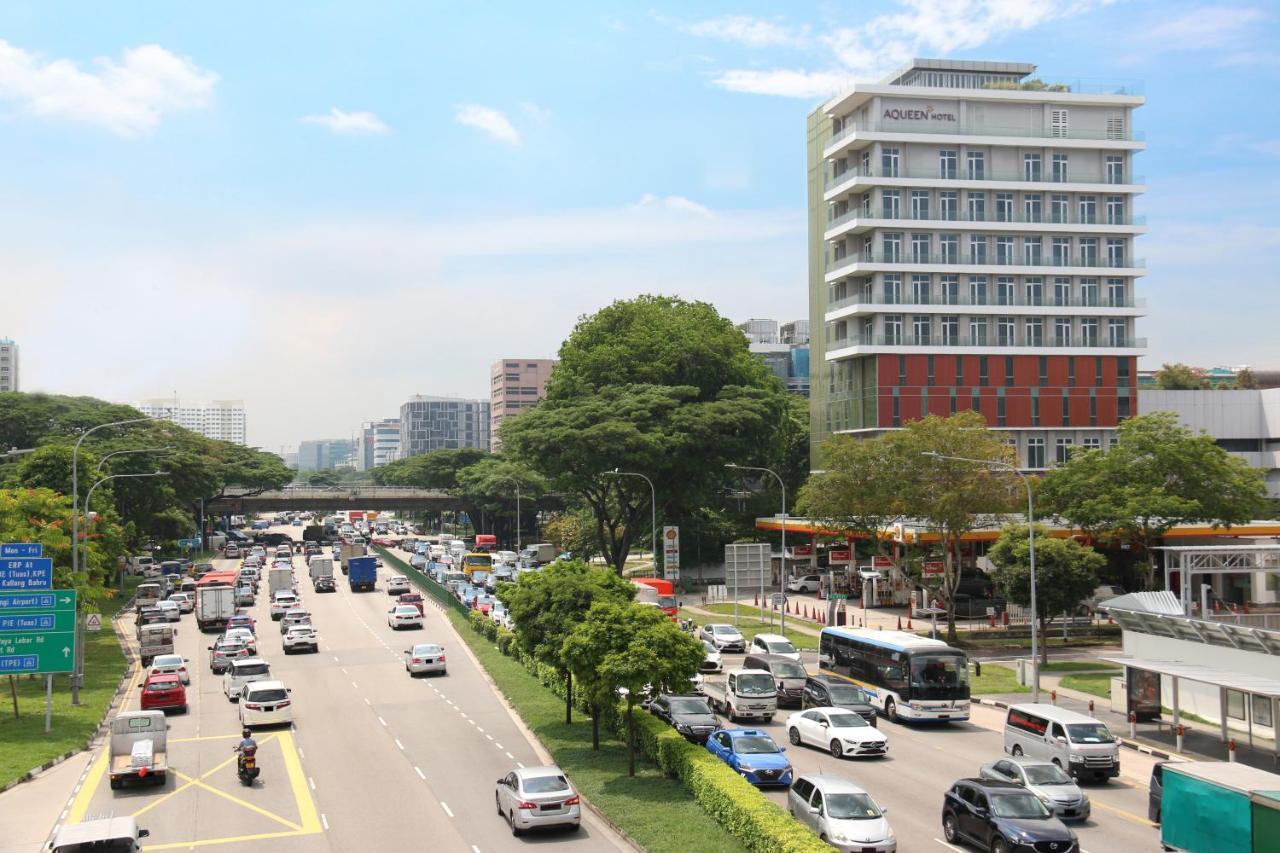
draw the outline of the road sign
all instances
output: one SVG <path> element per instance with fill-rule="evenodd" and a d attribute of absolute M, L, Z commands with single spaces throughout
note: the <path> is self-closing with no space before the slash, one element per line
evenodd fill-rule
<path fill-rule="evenodd" d="M 42 545 L 39 543 L 8 543 L 6 544 L 0 544 L 0 558 L 21 557 L 32 557 L 37 558 L 42 556 Z"/>
<path fill-rule="evenodd" d="M 678 526 L 663 526 L 663 564 L 667 579 L 678 579 L 680 563 L 680 547 Z"/>
<path fill-rule="evenodd" d="M 0 591 L 17 592 L 28 590 L 46 590 L 52 588 L 53 558 L 25 557 L 0 558 Z"/>
<path fill-rule="evenodd" d="M 849 596 L 847 593 L 831 593 L 826 597 L 830 600 L 847 600 Z"/>
<path fill-rule="evenodd" d="M 91 632 L 100 632 L 102 624 L 102 618 L 100 614 L 94 613 L 86 614 L 84 625 L 86 631 Z"/>
<path fill-rule="evenodd" d="M 54 590 L 49 592 L 19 593 L 8 592 L 0 593 L 0 674 L 41 673 L 68 673 L 74 671 L 76 628 L 76 592 L 72 590 Z"/>

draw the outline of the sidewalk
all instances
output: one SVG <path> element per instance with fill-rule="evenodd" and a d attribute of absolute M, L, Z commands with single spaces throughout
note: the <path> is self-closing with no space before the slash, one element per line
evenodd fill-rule
<path fill-rule="evenodd" d="M 90 761 L 96 754 L 96 750 L 86 750 L 0 795 L 0 853 L 29 853 L 40 850 L 50 840 L 51 830 L 60 823 L 88 768 Z"/>

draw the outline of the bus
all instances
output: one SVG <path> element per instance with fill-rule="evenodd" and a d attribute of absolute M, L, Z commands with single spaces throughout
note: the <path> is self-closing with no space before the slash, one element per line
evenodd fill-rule
<path fill-rule="evenodd" d="M 905 632 L 843 627 L 825 627 L 820 634 L 819 667 L 823 671 L 847 680 L 865 689 L 871 694 L 872 702 L 888 719 L 927 722 L 948 722 L 968 720 L 970 715 L 970 691 L 967 656 L 963 651 L 948 646 L 943 642 Z"/>
<path fill-rule="evenodd" d="M 632 578 L 632 584 L 637 587 L 635 602 L 643 604 L 647 604 L 659 607 L 666 615 L 673 619 L 678 617 L 678 605 L 673 582 L 665 579 L 647 578 Z"/>

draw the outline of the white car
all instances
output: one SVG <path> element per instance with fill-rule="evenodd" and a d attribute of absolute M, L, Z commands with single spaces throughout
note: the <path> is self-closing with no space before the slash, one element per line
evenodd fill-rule
<path fill-rule="evenodd" d="M 246 645 L 251 653 L 256 655 L 258 650 L 256 642 L 256 638 L 252 630 L 246 627 L 233 627 L 226 629 L 224 635 L 225 639 L 241 642 Z"/>
<path fill-rule="evenodd" d="M 785 725 L 791 744 L 812 746 L 829 751 L 834 758 L 868 756 L 881 757 L 887 754 L 888 747 L 887 736 L 854 711 L 836 707 L 829 706 L 794 712 L 788 717 Z"/>
<path fill-rule="evenodd" d="M 239 719 L 242 727 L 249 727 L 271 725 L 287 725 L 293 722 L 292 706 L 289 689 L 280 681 L 258 681 L 247 684 L 241 694 L 239 706 Z"/>
<path fill-rule="evenodd" d="M 162 612 L 167 620 L 171 622 L 180 621 L 182 612 L 178 603 L 172 600 L 163 600 L 157 602 L 154 606 Z"/>
<path fill-rule="evenodd" d="M 391 576 L 386 583 L 387 593 L 390 595 L 397 595 L 410 592 L 411 588 L 408 578 L 403 576 Z"/>
<path fill-rule="evenodd" d="M 283 650 L 286 655 L 301 651 L 318 652 L 318 634 L 309 623 L 293 624 L 285 630 L 282 641 Z"/>
<path fill-rule="evenodd" d="M 818 591 L 821 587 L 821 577 L 815 574 L 794 577 L 786 584 L 786 589 L 791 592 L 806 593 Z"/>
<path fill-rule="evenodd" d="M 182 684 L 190 684 L 190 677 L 185 665 L 189 661 L 177 654 L 167 654 L 154 657 L 147 676 L 160 673 L 171 673 L 179 675 Z"/>
<path fill-rule="evenodd" d="M 427 673 L 447 674 L 445 652 L 443 647 L 438 644 L 430 643 L 420 643 L 404 651 L 405 669 L 412 675 Z"/>
<path fill-rule="evenodd" d="M 290 626 L 312 622 L 310 612 L 302 608 L 291 608 L 284 613 L 279 621 L 280 632 L 283 635 Z"/>
<path fill-rule="evenodd" d="M 282 618 L 284 613 L 299 606 L 300 602 L 296 594 L 292 592 L 283 590 L 277 592 L 273 597 L 270 606 L 270 615 L 273 620 L 278 620 Z"/>
<path fill-rule="evenodd" d="M 561 769 L 555 766 L 536 767 L 523 767 L 512 771 L 497 782 L 495 800 L 498 813 L 508 822 L 513 835 L 519 835 L 527 829 L 561 826 L 579 827 L 581 819 L 581 800 Z"/>
<path fill-rule="evenodd" d="M 715 645 L 711 642 L 707 640 L 702 640 L 705 652 L 704 659 L 699 668 L 699 672 L 721 672 L 723 664 L 721 654 Z"/>
<path fill-rule="evenodd" d="M 733 625 L 725 623 L 712 623 L 703 626 L 698 633 L 699 638 L 711 642 L 720 652 L 744 652 L 746 648 L 746 642 L 744 637 Z"/>
<path fill-rule="evenodd" d="M 423 625 L 423 616 L 416 606 L 410 605 L 398 605 L 388 611 L 387 624 L 394 630 L 405 628 L 416 628 L 421 629 Z"/>
<path fill-rule="evenodd" d="M 760 633 L 753 638 L 749 651 L 751 653 L 776 655 L 800 662 L 800 653 L 793 644 L 782 635 L 766 633 Z"/>
<path fill-rule="evenodd" d="M 271 675 L 269 665 L 266 660 L 256 657 L 250 657 L 232 661 L 231 666 L 224 675 L 223 684 L 224 695 L 232 702 L 238 701 L 246 685 L 253 682 L 271 680 Z"/>
<path fill-rule="evenodd" d="M 168 600 L 176 603 L 179 607 L 180 613 L 188 613 L 194 611 L 194 599 L 193 594 L 185 592 L 174 592 L 168 598 Z"/>

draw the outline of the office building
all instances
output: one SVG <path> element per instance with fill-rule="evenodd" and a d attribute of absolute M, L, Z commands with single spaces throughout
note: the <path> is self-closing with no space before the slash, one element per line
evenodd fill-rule
<path fill-rule="evenodd" d="M 19 346 L 13 341 L 6 338 L 0 338 L 0 392 L 15 392 L 20 390 L 19 377 Z"/>
<path fill-rule="evenodd" d="M 757 356 L 771 372 L 783 382 L 789 392 L 808 397 L 810 388 L 809 377 L 809 322 L 801 320 L 780 324 L 776 321 L 767 319 L 752 319 L 736 325 L 747 337 L 749 351 Z"/>
<path fill-rule="evenodd" d="M 545 397 L 547 384 L 557 360 L 553 359 L 506 359 L 492 363 L 491 369 L 490 432 L 493 449 L 497 450 L 500 444 L 499 427 L 504 419 L 534 406 L 537 402 Z"/>
<path fill-rule="evenodd" d="M 243 402 L 238 400 L 219 400 L 204 402 L 182 401 L 176 398 L 157 398 L 139 402 L 134 406 L 145 416 L 167 420 L 211 439 L 246 445 L 246 416 Z"/>
<path fill-rule="evenodd" d="M 1134 129 L 1134 111 L 1145 102 L 1129 88 L 1081 86 L 1039 81 L 1031 64 L 916 59 L 879 83 L 858 84 L 817 108 L 808 119 L 809 264 L 812 371 L 811 449 L 833 433 L 873 435 L 926 415 L 978 410 L 993 429 L 1006 431 L 1022 468 L 1038 471 L 1064 459 L 1073 445 L 1100 446 L 1122 419 L 1136 412 L 1136 361 L 1146 346 L 1133 327 L 1144 311 L 1133 290 L 1144 265 L 1134 257 L 1135 239 L 1147 230 L 1134 214 L 1134 200 L 1145 188 L 1133 171 L 1133 156 L 1145 147 Z"/>
<path fill-rule="evenodd" d="M 415 396 L 400 407 L 400 457 L 404 458 L 441 449 L 478 448 L 486 451 L 490 449 L 490 401 L 431 396 Z"/>
<path fill-rule="evenodd" d="M 1138 410 L 1142 415 L 1157 411 L 1169 411 L 1176 414 L 1181 425 L 1197 433 L 1204 432 L 1211 436 L 1218 446 L 1243 459 L 1252 466 L 1264 470 L 1269 497 L 1280 498 L 1280 387 L 1258 390 L 1207 389 L 1203 390 L 1138 390 Z"/>
<path fill-rule="evenodd" d="M 329 439 L 327 440 L 308 440 L 300 443 L 297 458 L 297 470 L 301 472 L 318 471 L 354 467 L 355 459 L 355 442 L 350 439 Z"/>
<path fill-rule="evenodd" d="M 398 418 L 392 418 L 362 424 L 360 451 L 357 458 L 357 467 L 361 470 L 368 470 L 388 464 L 399 457 L 400 439 L 400 422 Z"/>

